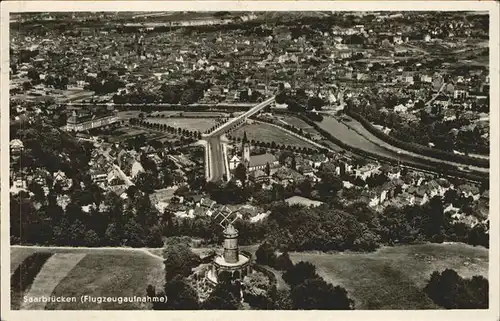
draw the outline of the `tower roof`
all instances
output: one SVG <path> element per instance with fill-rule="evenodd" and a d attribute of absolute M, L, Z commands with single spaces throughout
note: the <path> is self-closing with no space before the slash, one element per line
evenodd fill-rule
<path fill-rule="evenodd" d="M 232 224 L 229 224 L 224 231 L 224 234 L 227 235 L 237 235 L 238 233 L 237 228 L 236 230 Z"/>
<path fill-rule="evenodd" d="M 247 143 L 248 143 L 247 134 L 246 136 L 246 131 L 244 131 L 243 140 L 242 138 L 242 143 L 243 145 Z"/>

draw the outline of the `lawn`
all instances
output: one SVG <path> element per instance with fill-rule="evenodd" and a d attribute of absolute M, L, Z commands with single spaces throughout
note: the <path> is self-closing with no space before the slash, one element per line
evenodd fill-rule
<path fill-rule="evenodd" d="M 146 118 L 145 120 L 149 122 L 154 123 L 165 124 L 176 128 L 180 128 L 190 130 L 197 130 L 203 132 L 209 129 L 216 124 L 216 118 L 180 118 L 174 117 L 176 118 Z"/>
<path fill-rule="evenodd" d="M 286 115 L 288 116 L 280 116 L 279 118 L 286 123 L 290 125 L 294 126 L 298 128 L 307 129 L 313 128 L 313 127 L 301 119 L 297 117 Z"/>
<path fill-rule="evenodd" d="M 356 309 L 433 309 L 438 308 L 422 291 L 432 272 L 436 270 L 442 271 L 447 268 L 455 269 L 462 277 L 470 277 L 474 275 L 482 275 L 488 278 L 488 249 L 461 244 L 423 244 L 382 248 L 376 252 L 370 253 L 335 253 L 331 254 L 319 253 L 291 253 L 291 257 L 294 262 L 303 261 L 308 261 L 315 265 L 319 274 L 328 282 L 345 287 L 349 294 L 356 304 Z"/>
<path fill-rule="evenodd" d="M 301 129 L 306 133 L 308 133 L 312 135 L 317 135 L 321 136 L 321 134 L 310 125 L 303 120 L 297 117 L 293 116 L 285 115 L 287 116 L 280 116 L 282 122 L 293 126 Z"/>
<path fill-rule="evenodd" d="M 284 145 L 295 146 L 300 147 L 315 148 L 314 146 L 303 140 L 291 135 L 288 133 L 278 128 L 268 124 L 264 123 L 254 123 L 250 124 L 247 124 L 237 129 L 231 133 L 231 136 L 243 138 L 244 132 L 246 133 L 248 140 L 252 140 L 264 142 L 274 142 L 279 145 Z"/>
<path fill-rule="evenodd" d="M 11 258 L 10 265 L 10 274 L 11 276 L 14 272 L 22 263 L 26 258 L 36 252 L 35 250 L 28 248 L 16 248 L 11 250 L 11 255 L 10 260 Z"/>
<path fill-rule="evenodd" d="M 93 303 L 80 303 L 80 295 L 105 296 L 117 297 L 122 296 L 144 296 L 147 285 L 152 284 L 159 290 L 164 284 L 164 270 L 163 261 L 149 255 L 140 250 L 135 251 L 115 249 L 48 249 L 11 247 L 11 267 L 15 267 L 11 273 L 31 254 L 43 252 L 54 254 L 46 261 L 33 281 L 24 294 L 31 296 L 77 296 L 77 303 L 30 303 L 21 305 L 21 309 L 39 309 L 54 310 L 65 309 L 69 310 L 82 309 L 90 310 L 123 309 L 142 309 L 146 308 L 145 304 L 139 303 L 124 304 L 112 303 L 104 303 L 100 305 Z M 19 307 L 22 295 L 12 295 L 13 305 Z"/>
<path fill-rule="evenodd" d="M 55 296 L 74 296 L 78 298 L 77 303 L 50 303 L 46 305 L 46 310 L 79 310 L 120 310 L 143 309 L 148 307 L 142 303 L 129 303 L 123 304 L 107 302 L 101 304 L 93 303 L 82 303 L 79 299 L 81 295 L 115 297 L 145 296 L 146 287 L 150 284 L 154 285 L 158 289 L 164 284 L 163 261 L 139 252 L 115 253 L 111 254 L 87 254 L 61 281 L 51 293 Z"/>
<path fill-rule="evenodd" d="M 26 296 L 35 298 L 38 297 L 49 296 L 56 287 L 66 276 L 86 255 L 85 253 L 56 253 L 47 260 L 35 278 L 30 288 L 26 293 Z M 38 309 L 42 311 L 45 307 L 46 303 L 40 302 L 27 302 L 21 304 L 21 309 L 32 310 Z"/>
<path fill-rule="evenodd" d="M 384 149 L 371 142 L 348 127 L 333 117 L 324 117 L 323 121 L 317 123 L 319 127 L 326 131 L 341 141 L 348 145 L 368 151 L 374 153 L 386 156 L 393 157 L 397 157 L 396 153 L 391 152 Z"/>

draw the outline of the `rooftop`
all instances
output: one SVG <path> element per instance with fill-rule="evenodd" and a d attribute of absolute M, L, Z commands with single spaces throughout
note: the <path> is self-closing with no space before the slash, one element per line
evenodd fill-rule
<path fill-rule="evenodd" d="M 275 162 L 277 160 L 275 156 L 271 154 L 267 153 L 266 154 L 256 155 L 254 155 L 250 156 L 250 167 L 254 167 L 266 165 L 267 163 L 271 164 Z"/>

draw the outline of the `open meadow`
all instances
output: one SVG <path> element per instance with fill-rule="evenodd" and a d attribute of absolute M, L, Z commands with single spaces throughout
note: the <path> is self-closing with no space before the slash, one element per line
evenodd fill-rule
<path fill-rule="evenodd" d="M 36 253 L 48 253 L 52 254 L 42 265 L 36 267 L 34 280 L 17 293 L 12 293 L 12 309 L 43 309 L 50 310 L 67 309 L 76 310 L 80 309 L 113 310 L 144 309 L 148 307 L 143 303 L 104 303 L 100 304 L 92 303 L 82 303 L 80 299 L 81 295 L 118 297 L 145 296 L 147 284 L 152 284 L 158 289 L 162 287 L 164 282 L 164 267 L 161 259 L 141 250 L 103 249 L 76 249 L 50 248 L 44 249 L 35 247 L 29 248 L 11 247 L 11 276 L 22 266 L 29 269 L 25 259 Z M 25 303 L 21 302 L 23 295 L 34 297 L 47 296 L 54 296 L 77 297 L 77 303 Z"/>
<path fill-rule="evenodd" d="M 435 309 L 439 308 L 422 292 L 433 271 L 441 271 L 447 268 L 454 269 L 463 277 L 471 277 L 478 274 L 488 278 L 488 250 L 481 247 L 474 247 L 464 244 L 421 244 L 390 247 L 384 247 L 375 252 L 369 253 L 291 253 L 290 256 L 293 262 L 308 261 L 316 266 L 318 274 L 330 283 L 344 287 L 356 304 L 356 309 Z"/>
<path fill-rule="evenodd" d="M 243 137 L 245 131 L 248 139 L 248 140 L 252 140 L 271 143 L 274 142 L 279 145 L 294 146 L 302 148 L 304 147 L 309 148 L 315 148 L 313 145 L 278 128 L 269 124 L 265 123 L 253 123 L 251 124 L 247 124 L 239 128 L 230 134 L 234 137 L 244 138 Z"/>

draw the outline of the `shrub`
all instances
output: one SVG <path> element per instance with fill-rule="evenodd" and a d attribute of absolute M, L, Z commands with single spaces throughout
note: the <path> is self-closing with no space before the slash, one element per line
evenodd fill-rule
<path fill-rule="evenodd" d="M 256 256 L 256 262 L 259 264 L 267 265 L 273 267 L 275 266 L 276 261 L 276 257 L 275 250 L 269 243 L 265 242 L 264 243 L 260 245 L 255 254 Z"/>
<path fill-rule="evenodd" d="M 284 281 L 288 283 L 292 287 L 293 287 L 303 282 L 308 279 L 314 279 L 319 277 L 316 272 L 316 268 L 312 263 L 300 261 L 302 262 L 299 262 L 284 273 L 282 277 L 283 277 Z"/>
<path fill-rule="evenodd" d="M 352 310 L 354 307 L 354 302 L 349 298 L 345 289 L 339 286 L 334 286 L 326 282 L 322 278 L 306 279 L 304 282 L 292 288 L 290 296 L 294 309 L 307 309 L 330 310 Z"/>
<path fill-rule="evenodd" d="M 280 255 L 276 260 L 275 268 L 282 271 L 286 271 L 292 268 L 293 268 L 293 263 L 290 258 L 288 252 L 285 251 L 285 252 Z"/>
<path fill-rule="evenodd" d="M 440 273 L 436 271 L 432 273 L 430 280 L 423 291 L 438 305 L 447 309 L 488 309 L 489 304 L 488 301 L 489 287 L 488 280 L 481 276 L 475 276 L 470 279 L 464 279 L 457 274 L 457 272 L 451 269 L 447 269 Z"/>

